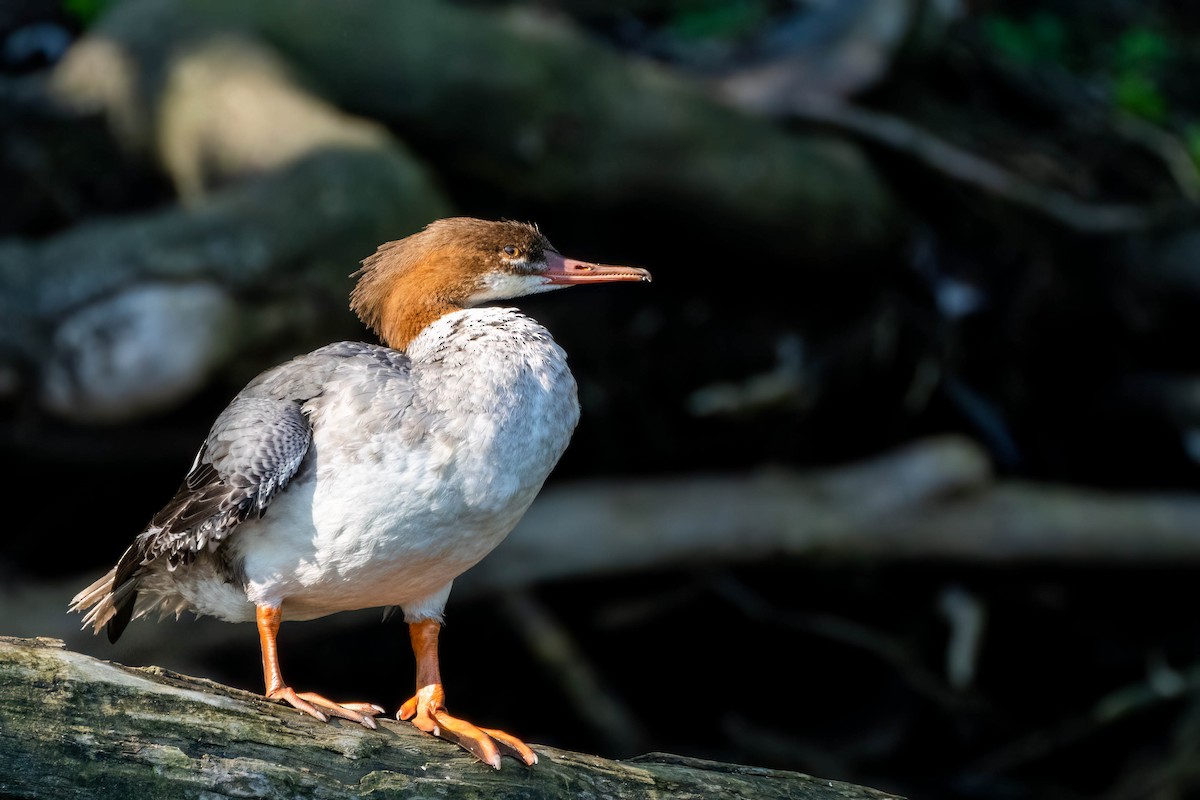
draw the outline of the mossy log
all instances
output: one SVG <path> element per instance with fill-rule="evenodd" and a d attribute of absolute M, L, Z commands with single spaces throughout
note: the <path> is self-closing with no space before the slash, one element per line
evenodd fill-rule
<path fill-rule="evenodd" d="M 324 724 L 252 694 L 156 668 L 133 669 L 66 650 L 58 640 L 0 637 L 0 797 L 71 799 L 220 797 L 315 798 L 430 796 L 457 798 L 786 798 L 806 800 L 894 797 L 879 791 L 795 773 L 656 754 L 619 762 L 538 745 L 539 763 L 531 769 L 510 760 L 497 772 L 453 745 L 423 734 L 407 724 L 384 719 L 376 732 L 337 720 Z"/>

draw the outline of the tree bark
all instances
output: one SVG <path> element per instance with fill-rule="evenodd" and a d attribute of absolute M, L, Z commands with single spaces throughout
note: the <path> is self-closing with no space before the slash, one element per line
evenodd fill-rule
<path fill-rule="evenodd" d="M 539 763 L 530 769 L 509 760 L 496 772 L 453 745 L 423 734 L 408 724 L 384 719 L 376 732 L 336 720 L 327 725 L 252 694 L 156 668 L 133 669 L 66 650 L 55 640 L 0 637 L 0 797 L 104 800 L 201 797 L 316 798 L 437 796 L 459 798 L 659 798 L 743 797 L 821 800 L 895 797 L 879 791 L 790 772 L 720 763 L 656 753 L 620 762 L 538 745 Z"/>

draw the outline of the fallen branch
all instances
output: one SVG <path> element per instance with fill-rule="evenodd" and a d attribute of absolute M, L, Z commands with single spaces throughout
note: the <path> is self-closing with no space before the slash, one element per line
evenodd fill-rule
<path fill-rule="evenodd" d="M 132 669 L 62 649 L 61 642 L 0 637 L 0 797 L 104 800 L 131 797 L 383 798 L 427 794 L 455 798 L 574 798 L 582 796 L 613 798 L 706 797 L 804 798 L 812 800 L 895 797 L 876 790 L 814 778 L 802 774 L 655 754 L 619 762 L 538 745 L 539 763 L 531 769 L 510 762 L 496 772 L 454 746 L 418 732 L 408 724 L 384 720 L 376 732 L 336 720 L 326 725 L 255 695 L 155 668 Z"/>
<path fill-rule="evenodd" d="M 1113 492 L 1062 485 L 995 480 L 987 456 L 972 441 L 949 437 L 922 441 L 868 461 L 819 471 L 762 473 L 748 476 L 692 476 L 674 479 L 556 485 L 544 492 L 504 544 L 456 582 L 456 596 L 552 580 L 709 563 L 752 563 L 778 558 L 960 559 L 973 562 L 1064 561 L 1075 563 L 1175 563 L 1200 559 L 1200 495 L 1186 492 Z"/>
<path fill-rule="evenodd" d="M 332 274 L 348 275 L 356 261 L 391 234 L 412 232 L 426 222 L 429 209 L 445 209 L 438 197 L 420 197 L 422 176 L 400 157 L 383 151 L 343 150 L 318 153 L 262 180 L 244 183 L 213 195 L 202 205 L 83 224 L 42 242 L 0 242 L 0 370 L 17 365 L 30 377 L 24 390 L 44 407 L 75 421 L 123 421 L 166 408 L 190 396 L 241 354 L 271 352 L 285 340 L 330 341 L 335 331 L 360 331 L 344 304 L 350 278 L 334 282 Z"/>

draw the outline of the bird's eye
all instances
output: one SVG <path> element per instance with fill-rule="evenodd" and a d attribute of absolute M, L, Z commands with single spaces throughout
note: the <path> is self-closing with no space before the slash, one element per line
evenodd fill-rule
<path fill-rule="evenodd" d="M 519 247 L 512 245 L 508 245 L 503 248 L 503 252 L 510 258 L 516 258 L 521 255 L 521 251 Z"/>

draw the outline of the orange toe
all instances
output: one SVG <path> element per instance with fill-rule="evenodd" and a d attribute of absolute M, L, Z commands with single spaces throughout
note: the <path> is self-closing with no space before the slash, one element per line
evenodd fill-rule
<path fill-rule="evenodd" d="M 518 759 L 531 766 L 538 762 L 538 757 L 535 752 L 519 739 L 503 731 L 487 728 L 478 729 L 495 741 L 502 753 Z"/>
<path fill-rule="evenodd" d="M 404 703 L 397 713 L 397 719 L 411 720 L 414 726 L 423 731 L 456 744 L 496 769 L 500 768 L 502 754 L 513 757 L 528 765 L 537 764 L 537 754 L 522 741 L 507 733 L 494 729 L 484 729 L 449 714 L 441 703 L 442 693 L 438 686 L 435 690 L 421 692 Z"/>
<path fill-rule="evenodd" d="M 384 709 L 374 704 L 366 703 L 338 703 L 313 692 L 296 693 L 291 687 L 284 686 L 267 694 L 268 699 L 287 702 L 295 708 L 326 723 L 329 716 L 346 719 L 360 724 L 373 730 L 378 728 L 373 716 L 385 713 Z"/>

